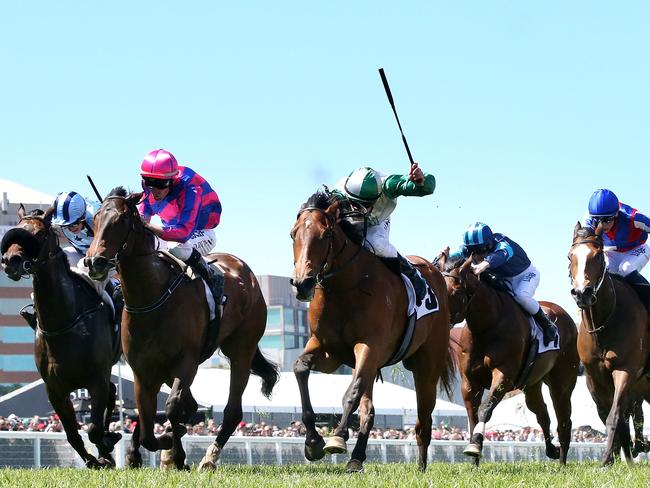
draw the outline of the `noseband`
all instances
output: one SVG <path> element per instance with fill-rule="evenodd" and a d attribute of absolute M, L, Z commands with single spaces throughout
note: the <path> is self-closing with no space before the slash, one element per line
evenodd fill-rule
<path fill-rule="evenodd" d="M 23 227 L 15 227 L 8 232 L 7 236 L 11 231 L 29 234 L 29 238 L 34 239 L 39 248 L 35 256 L 24 260 L 21 272 L 21 277 L 28 277 L 34 274 L 34 268 L 40 266 L 64 252 L 58 247 L 55 252 L 49 252 L 44 256 L 44 250 L 48 249 L 47 242 L 52 227 L 47 226 L 43 217 L 36 215 L 26 215 L 19 220 L 19 224 L 24 221 L 33 220 L 40 222 L 45 226 L 33 234 Z M 58 245 L 58 238 L 55 234 L 55 236 Z M 45 234 L 44 238 L 38 237 Z M 16 242 L 23 247 L 20 242 Z"/>

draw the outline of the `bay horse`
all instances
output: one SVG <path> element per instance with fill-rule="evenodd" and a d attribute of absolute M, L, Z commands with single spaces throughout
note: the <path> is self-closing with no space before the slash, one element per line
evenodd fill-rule
<path fill-rule="evenodd" d="M 472 257 L 447 265 L 447 257 L 443 255 L 438 258 L 438 266 L 443 269 L 449 296 L 452 323 L 467 322 L 460 336 L 459 358 L 461 377 L 461 389 L 468 416 L 471 439 L 464 453 L 473 458 L 475 465 L 479 464 L 482 453 L 485 425 L 490 419 L 494 409 L 508 392 L 518 388 L 524 391 L 527 406 L 535 415 L 544 435 L 547 456 L 566 464 L 571 437 L 571 396 L 577 380 L 579 364 L 576 348 L 577 333 L 575 323 L 564 309 L 552 302 L 539 302 L 544 311 L 557 325 L 560 337 L 560 350 L 548 351 L 537 356 L 534 364 L 526 375 L 522 376 L 530 351 L 531 326 L 529 317 L 510 295 L 485 283 L 471 272 Z M 542 383 L 546 384 L 549 388 L 558 423 L 559 450 L 551 441 L 550 420 L 542 394 Z M 483 400 L 483 389 L 488 389 L 487 397 Z"/>
<path fill-rule="evenodd" d="M 310 337 L 303 352 L 293 365 L 301 397 L 303 423 L 306 427 L 305 456 L 310 461 L 320 459 L 326 454 L 347 453 L 348 428 L 352 414 L 359 408 L 359 436 L 346 468 L 347 473 L 363 470 L 369 433 L 374 423 L 373 385 L 381 368 L 389 362 L 400 345 L 405 329 L 407 313 L 407 295 L 402 279 L 370 252 L 346 235 L 339 221 L 341 207 L 327 192 L 317 192 L 302 206 L 291 232 L 295 265 L 292 280 L 299 300 L 311 302 L 309 309 Z M 449 351 L 449 325 L 446 293 L 442 276 L 427 260 L 414 256 L 410 257 L 437 296 L 440 310 L 418 319 L 413 338 L 403 360 L 404 366 L 413 372 L 417 399 L 416 435 L 419 453 L 418 466 L 423 472 L 426 468 L 428 447 L 431 439 L 432 418 L 438 381 L 449 390 L 454 369 L 453 359 Z M 315 415 L 311 404 L 308 386 L 310 370 L 331 373 L 344 364 L 354 369 L 352 381 L 344 396 L 342 417 L 327 445 L 315 428 Z"/>
<path fill-rule="evenodd" d="M 204 351 L 210 319 L 204 284 L 200 279 L 189 281 L 179 268 L 158 256 L 155 235 L 145 227 L 136 206 L 142 197 L 142 193 L 129 194 L 119 186 L 108 195 L 95 216 L 95 236 L 85 259 L 92 278 L 103 279 L 113 265 L 120 273 L 125 305 L 122 324 L 122 348 L 134 374 L 135 396 L 139 418 L 127 457 L 128 466 L 136 467 L 142 466 L 140 445 L 151 451 L 172 450 L 165 456 L 178 469 L 185 469 L 185 453 L 180 439 L 187 431 L 184 425 L 197 410 L 197 403 L 193 397 L 190 388 L 202 358 L 211 355 L 219 346 L 230 361 L 230 385 L 223 423 L 214 443 L 210 445 L 199 467 L 203 469 L 213 469 L 224 446 L 242 418 L 242 396 L 251 372 L 262 378 L 262 393 L 268 397 L 279 378 L 279 367 L 265 359 L 258 346 L 266 325 L 266 304 L 255 275 L 245 262 L 230 254 L 210 254 L 209 259 L 218 262 L 224 272 L 224 293 L 227 299 L 220 322 L 216 343 L 208 351 Z M 172 388 L 166 404 L 166 414 L 171 424 L 171 431 L 157 437 L 153 434 L 156 411 L 156 396 L 163 382 Z"/>
<path fill-rule="evenodd" d="M 111 453 L 122 434 L 108 432 L 110 417 L 115 407 L 116 387 L 110 380 L 112 367 L 119 357 L 119 343 L 115 337 L 113 311 L 103 301 L 94 288 L 76 273 L 71 271 L 67 257 L 58 244 L 58 238 L 51 226 L 53 211 L 51 207 L 44 213 L 38 209 L 27 214 L 22 204 L 18 210 L 19 224 L 4 235 L 1 246 L 3 270 L 11 280 L 18 281 L 24 276 L 32 276 L 37 322 L 34 353 L 37 369 L 45 384 L 48 398 L 61 421 L 69 443 L 90 468 L 111 467 L 115 464 Z M 91 397 L 91 421 L 88 427 L 88 438 L 98 447 L 99 459 L 86 451 L 70 398 L 70 392 L 86 387 Z"/>
<path fill-rule="evenodd" d="M 607 448 L 603 458 L 603 466 L 613 464 L 615 453 L 620 445 L 628 463 L 632 463 L 630 431 L 627 424 L 629 412 L 638 412 L 642 400 L 650 401 L 650 383 L 644 373 L 649 351 L 649 314 L 635 290 L 623 280 L 608 272 L 600 224 L 595 230 L 589 227 L 584 227 L 578 222 L 574 228 L 573 241 L 568 255 L 570 262 L 571 294 L 582 312 L 578 337 L 578 354 L 585 368 L 587 386 L 597 407 L 598 413 L 607 430 Z"/>

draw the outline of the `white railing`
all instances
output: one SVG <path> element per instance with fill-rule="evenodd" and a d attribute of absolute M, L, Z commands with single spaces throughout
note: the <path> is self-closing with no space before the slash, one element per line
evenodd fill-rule
<path fill-rule="evenodd" d="M 81 459 L 68 443 L 64 433 L 20 432 L 1 431 L 0 436 L 0 467 L 19 467 L 32 468 L 62 466 L 83 466 Z M 244 437 L 231 437 L 222 454 L 220 462 L 226 464 L 299 464 L 308 463 L 303 455 L 304 438 Z M 545 445 L 540 442 L 493 442 L 485 441 L 483 460 L 490 462 L 545 461 Z M 368 462 L 377 463 L 413 463 L 417 461 L 418 452 L 415 440 L 370 440 L 367 448 Z M 467 462 L 468 458 L 462 454 L 467 441 L 432 441 L 428 456 L 430 462 Z M 605 443 L 572 443 L 569 453 L 569 461 L 600 461 L 605 448 Z M 185 435 L 183 439 L 188 464 L 197 464 L 215 437 Z M 124 457 L 132 435 L 126 434 L 113 453 L 118 467 L 124 467 Z M 152 453 L 141 448 L 145 465 L 155 466 L 159 464 L 159 453 Z M 323 463 L 341 463 L 349 460 L 349 455 L 336 455 L 324 458 Z M 89 442 L 86 434 L 82 432 L 82 437 L 89 452 L 96 453 L 94 446 Z M 348 443 L 349 452 L 353 449 L 354 439 Z M 650 460 L 646 454 L 641 454 L 639 459 Z"/>

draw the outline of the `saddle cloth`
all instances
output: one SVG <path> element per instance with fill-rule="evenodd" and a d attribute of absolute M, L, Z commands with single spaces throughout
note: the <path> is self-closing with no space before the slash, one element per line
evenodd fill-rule
<path fill-rule="evenodd" d="M 209 310 L 209 320 L 211 321 L 215 319 L 216 315 L 216 300 L 206 282 L 199 276 L 194 273 L 193 269 L 184 262 L 167 251 L 162 250 L 158 252 L 162 258 L 166 259 L 179 266 L 182 271 L 192 280 L 197 279 L 201 279 L 205 292 L 206 299 Z M 219 266 L 217 262 L 209 263 L 207 264 L 217 273 L 223 275 L 225 274 L 223 269 Z M 225 304 L 227 297 L 223 294 L 221 306 Z"/>
<path fill-rule="evenodd" d="M 408 300 L 407 312 L 406 314 L 408 318 L 414 313 L 416 313 L 416 321 L 422 317 L 438 311 L 439 309 L 439 303 L 435 293 L 427 282 L 427 294 L 421 303 L 419 307 L 416 307 L 416 302 L 415 291 L 411 282 L 410 279 L 403 274 L 400 274 L 404 283 L 407 294 Z"/>
<path fill-rule="evenodd" d="M 529 322 L 531 326 L 531 341 L 536 340 L 538 344 L 538 348 L 537 355 L 550 351 L 559 350 L 560 348 L 560 340 L 559 335 L 556 327 L 556 332 L 555 339 L 547 345 L 544 345 L 543 336 L 543 332 L 541 328 L 532 316 L 528 316 Z"/>

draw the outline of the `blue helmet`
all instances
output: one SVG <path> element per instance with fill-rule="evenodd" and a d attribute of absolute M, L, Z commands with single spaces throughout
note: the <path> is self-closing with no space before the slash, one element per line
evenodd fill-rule
<path fill-rule="evenodd" d="M 463 241 L 464 245 L 471 249 L 471 248 L 484 247 L 494 241 L 493 233 L 489 226 L 478 221 L 477 223 L 470 225 L 466 230 L 463 236 Z"/>
<path fill-rule="evenodd" d="M 51 223 L 55 225 L 65 226 L 73 224 L 83 218 L 86 213 L 86 202 L 83 196 L 73 191 L 69 192 L 63 192 L 58 194 L 53 204 L 54 210 L 54 215 Z"/>
<path fill-rule="evenodd" d="M 589 201 L 588 210 L 591 217 L 608 217 L 616 215 L 619 209 L 619 201 L 616 195 L 611 191 L 607 189 L 599 189 L 594 192 Z"/>

